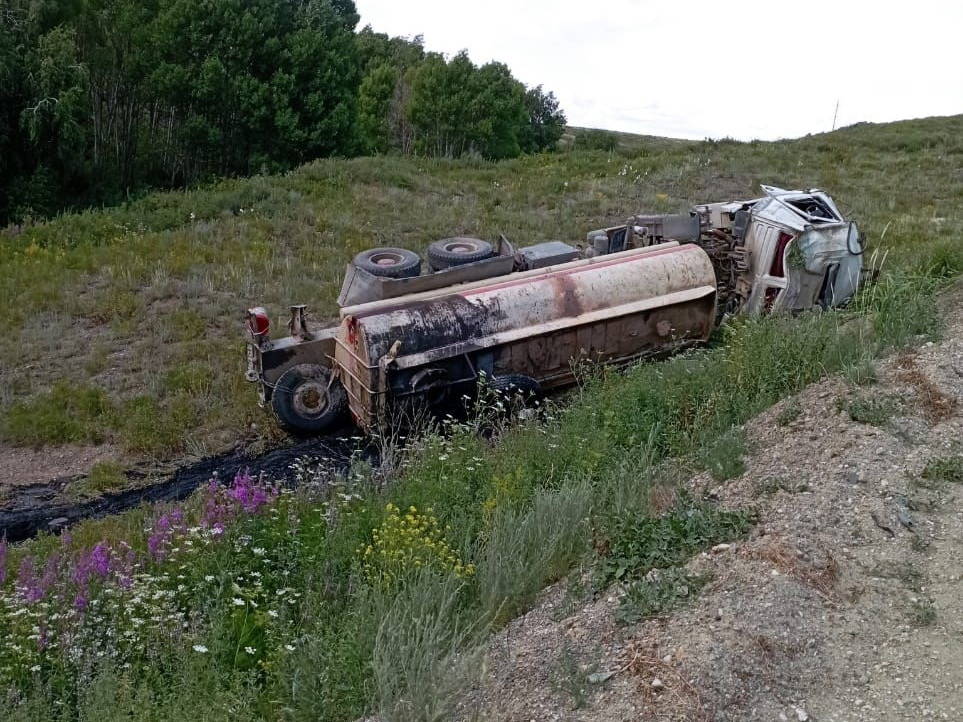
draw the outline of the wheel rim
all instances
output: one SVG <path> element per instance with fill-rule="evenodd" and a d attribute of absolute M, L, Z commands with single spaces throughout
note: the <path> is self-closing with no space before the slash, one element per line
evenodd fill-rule
<path fill-rule="evenodd" d="M 305 382 L 298 387 L 293 395 L 293 406 L 296 413 L 305 418 L 316 418 L 325 412 L 329 404 L 329 398 L 327 386 L 323 382 L 311 380 Z"/>
<path fill-rule="evenodd" d="M 381 267 L 391 267 L 400 265 L 402 263 L 403 259 L 400 254 L 389 252 L 379 252 L 370 256 L 370 260 L 372 263 Z"/>
<path fill-rule="evenodd" d="M 445 244 L 444 250 L 451 253 L 460 254 L 467 254 L 475 252 L 477 249 L 476 245 L 465 242 L 459 241 Z"/>

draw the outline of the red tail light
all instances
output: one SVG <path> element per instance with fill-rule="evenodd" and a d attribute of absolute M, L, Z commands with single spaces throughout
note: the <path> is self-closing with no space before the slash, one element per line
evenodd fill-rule
<path fill-rule="evenodd" d="M 247 321 L 249 329 L 252 335 L 257 338 L 266 337 L 270 329 L 270 320 L 266 310 L 262 307 L 255 307 L 248 310 L 247 315 Z"/>

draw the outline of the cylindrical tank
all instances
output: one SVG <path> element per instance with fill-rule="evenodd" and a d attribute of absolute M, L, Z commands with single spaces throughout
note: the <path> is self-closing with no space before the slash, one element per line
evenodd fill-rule
<path fill-rule="evenodd" d="M 519 373 L 531 376 L 547 387 L 572 381 L 571 360 L 578 357 L 608 362 L 625 361 L 675 344 L 708 338 L 714 317 L 715 277 L 709 256 L 696 245 L 667 244 L 575 261 L 556 266 L 343 309 L 336 354 L 340 377 L 348 392 L 352 412 L 362 426 L 370 426 L 388 398 L 401 388 L 387 377 L 405 380 L 407 374 L 432 370 L 436 383 L 464 381 L 481 366 L 491 373 Z"/>

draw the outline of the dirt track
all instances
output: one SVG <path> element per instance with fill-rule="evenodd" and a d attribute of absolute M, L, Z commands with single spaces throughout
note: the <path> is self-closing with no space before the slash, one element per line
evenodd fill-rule
<path fill-rule="evenodd" d="M 600 598 L 573 608 L 565 581 L 546 591 L 538 605 L 499 633 L 490 644 L 484 677 L 465 704 L 466 718 L 513 720 L 820 720 L 963 720 L 963 484 L 923 478 L 923 470 L 932 460 L 963 457 L 963 288 L 948 297 L 946 341 L 887 359 L 878 366 L 879 383 L 858 387 L 836 377 L 817 384 L 754 419 L 746 428 L 751 452 L 744 475 L 718 485 L 704 475 L 689 480 L 693 491 L 709 494 L 728 507 L 758 509 L 759 524 L 745 541 L 693 558 L 687 568 L 713 577 L 695 601 L 665 617 L 623 628 L 613 618 L 622 591 L 615 586 Z M 856 396 L 892 399 L 892 411 L 878 426 L 853 421 L 845 406 Z M 558 684 L 564 656 L 575 657 L 582 680 Z M 604 683 L 583 683 L 591 672 L 614 673 Z"/>

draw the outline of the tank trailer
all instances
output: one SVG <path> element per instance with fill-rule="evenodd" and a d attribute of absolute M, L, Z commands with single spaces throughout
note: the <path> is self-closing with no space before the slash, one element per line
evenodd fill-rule
<path fill-rule="evenodd" d="M 361 252 L 348 264 L 339 299 L 339 323 L 321 329 L 307 323 L 305 305 L 291 305 L 287 336 L 272 339 L 269 313 L 260 306 L 248 310 L 247 379 L 257 385 L 261 406 L 270 406 L 284 426 L 295 432 L 320 433 L 337 423 L 346 409 L 362 431 L 370 430 L 400 406 L 413 403 L 436 408 L 476 390 L 483 377 L 495 390 L 536 394 L 573 383 L 578 361 L 624 366 L 645 357 L 703 342 L 726 316 L 740 313 L 761 314 L 840 306 L 854 296 L 861 276 L 863 243 L 855 223 L 844 218 L 829 195 L 819 190 L 791 191 L 763 185 L 760 199 L 696 205 L 687 214 L 633 215 L 625 224 L 592 231 L 578 244 L 552 241 L 517 247 L 503 235 L 494 242 L 464 237 L 445 238 L 427 246 L 427 273 L 418 254 L 403 248 L 377 248 Z"/>

